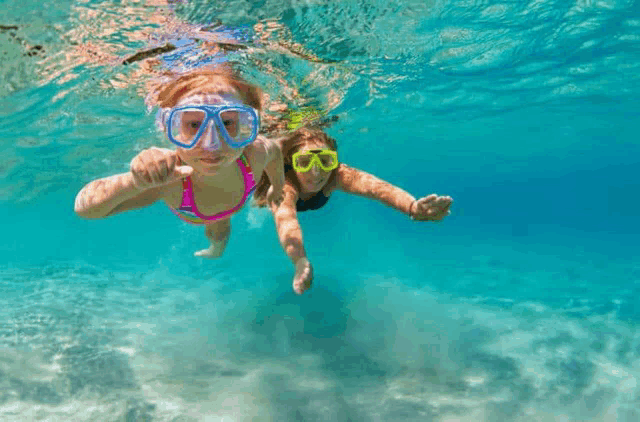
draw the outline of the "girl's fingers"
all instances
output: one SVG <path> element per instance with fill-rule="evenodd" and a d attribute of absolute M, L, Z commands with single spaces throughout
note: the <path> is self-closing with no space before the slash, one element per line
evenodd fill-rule
<path fill-rule="evenodd" d="M 436 194 L 432 194 L 425 197 L 418 201 L 418 203 L 427 204 L 432 202 L 437 199 L 437 195 Z"/>
<path fill-rule="evenodd" d="M 189 166 L 183 165 L 175 167 L 173 173 L 177 178 L 183 178 L 189 176 L 193 173 L 193 168 Z"/>
<path fill-rule="evenodd" d="M 450 208 L 452 202 L 452 198 L 448 196 L 439 196 L 436 194 L 431 194 L 417 201 L 416 206 L 416 216 L 422 216 L 425 220 L 439 221 L 450 214 L 449 208 Z"/>
<path fill-rule="evenodd" d="M 450 197 L 440 197 L 435 201 L 434 205 L 438 208 L 442 209 L 446 209 L 451 206 L 452 201 Z"/>
<path fill-rule="evenodd" d="M 440 200 L 436 205 L 439 209 L 444 210 L 446 210 L 450 205 L 450 203 L 446 200 Z"/>
<path fill-rule="evenodd" d="M 151 185 L 152 181 L 150 175 L 146 171 L 140 174 L 139 173 L 139 177 L 145 185 L 146 186 L 147 186 Z"/>
<path fill-rule="evenodd" d="M 169 172 L 169 166 L 167 158 L 163 155 L 158 155 L 154 161 L 153 170 L 154 170 L 155 182 L 159 184 L 164 184 L 167 180 L 167 176 Z"/>
<path fill-rule="evenodd" d="M 145 181 L 148 186 L 154 183 L 152 174 L 151 169 L 151 164 L 144 156 L 140 156 L 139 160 L 138 169 L 140 177 Z"/>
<path fill-rule="evenodd" d="M 143 181 L 146 185 L 149 185 L 153 183 L 152 177 L 149 173 L 148 169 L 146 166 L 141 169 L 138 170 L 137 174 L 139 179 Z"/>
<path fill-rule="evenodd" d="M 137 187 L 142 188 L 143 188 L 147 185 L 146 181 L 142 178 L 140 176 L 137 172 L 133 172 L 132 170 L 133 180 L 134 178 L 134 183 Z"/>
<path fill-rule="evenodd" d="M 178 159 L 175 152 L 167 149 L 153 147 L 140 153 L 131 161 L 130 170 L 134 177 L 135 182 L 140 186 L 148 187 L 160 185 L 167 183 L 173 172 L 175 167 L 178 163 Z"/>
<path fill-rule="evenodd" d="M 161 184 L 161 179 L 159 175 L 160 171 L 156 163 L 153 163 L 148 170 L 148 172 L 152 180 L 152 183 L 155 185 Z"/>
<path fill-rule="evenodd" d="M 419 212 L 423 212 L 430 208 L 432 206 L 431 201 L 427 201 L 425 197 L 425 201 L 418 201 L 416 205 L 416 210 Z"/>
<path fill-rule="evenodd" d="M 169 171 L 169 164 L 165 161 L 161 161 L 159 164 L 159 177 L 162 181 L 166 181 L 167 178 L 170 172 Z"/>

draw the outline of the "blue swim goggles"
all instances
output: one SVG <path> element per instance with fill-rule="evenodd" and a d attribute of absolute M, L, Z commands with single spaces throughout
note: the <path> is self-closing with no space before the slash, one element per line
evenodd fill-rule
<path fill-rule="evenodd" d="M 253 142 L 257 137 L 259 125 L 259 117 L 257 111 L 251 107 L 240 104 L 225 104 L 223 105 L 187 105 L 163 111 L 163 123 L 170 141 L 180 147 L 187 149 L 193 148 L 201 139 L 210 126 L 210 135 L 203 140 L 202 146 L 208 150 L 219 150 L 222 140 L 233 148 L 241 148 Z"/>

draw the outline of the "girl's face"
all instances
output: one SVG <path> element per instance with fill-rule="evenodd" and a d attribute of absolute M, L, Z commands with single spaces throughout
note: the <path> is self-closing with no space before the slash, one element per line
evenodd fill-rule
<path fill-rule="evenodd" d="M 331 171 L 325 171 L 316 164 L 314 164 L 309 172 L 301 172 L 295 171 L 303 193 L 308 193 L 313 194 L 318 192 L 324 188 L 331 174 Z M 316 141 L 308 141 L 299 151 L 303 152 L 320 149 L 331 148 L 322 142 Z"/>
<path fill-rule="evenodd" d="M 243 153 L 245 147 L 239 148 L 230 147 L 214 123 L 210 121 L 207 128 L 192 148 L 177 147 L 178 156 L 186 164 L 193 167 L 195 171 L 205 174 L 215 174 L 218 170 L 235 162 Z M 183 100 L 179 101 L 176 107 L 188 105 L 221 105 L 228 104 L 240 105 L 244 103 L 238 94 L 199 94 L 186 96 Z M 203 112 L 183 112 L 178 126 L 173 129 L 172 133 L 185 138 L 192 139 L 197 132 L 203 122 Z M 231 136 L 235 136 L 239 124 L 237 112 L 226 112 L 220 115 L 226 130 Z"/>

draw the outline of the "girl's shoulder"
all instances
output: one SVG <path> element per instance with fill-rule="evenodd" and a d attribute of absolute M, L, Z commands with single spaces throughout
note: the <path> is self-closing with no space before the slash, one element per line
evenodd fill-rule
<path fill-rule="evenodd" d="M 338 167 L 335 171 L 335 177 L 332 178 L 332 183 L 331 190 L 342 189 L 345 185 L 349 185 L 357 176 L 358 170 L 343 163 L 340 163 Z"/>

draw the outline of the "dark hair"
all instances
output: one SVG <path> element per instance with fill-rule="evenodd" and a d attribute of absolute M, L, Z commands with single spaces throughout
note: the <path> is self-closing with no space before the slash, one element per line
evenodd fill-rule
<path fill-rule="evenodd" d="M 298 192 L 301 190 L 299 182 L 293 169 L 292 160 L 292 156 L 301 149 L 310 141 L 319 141 L 323 143 L 332 150 L 337 152 L 337 145 L 336 140 L 329 136 L 323 131 L 316 128 L 306 127 L 302 127 L 275 141 L 281 146 L 284 162 L 285 179 L 295 187 Z M 266 195 L 271 184 L 265 173 L 258 183 L 254 194 L 253 205 L 260 207 L 266 206 Z M 324 191 L 334 184 L 336 175 L 337 169 L 334 169 L 322 190 Z"/>

